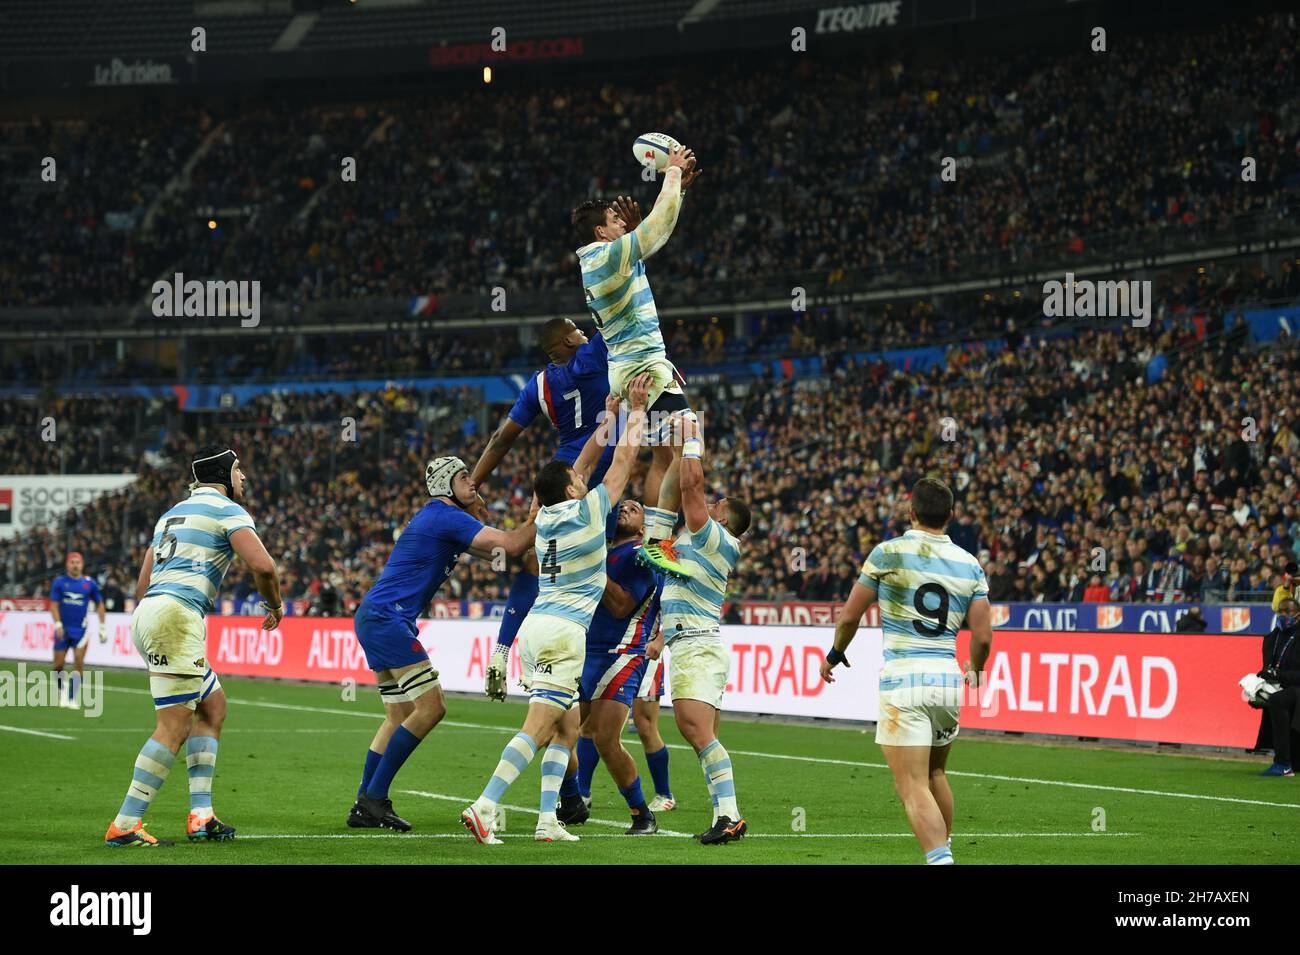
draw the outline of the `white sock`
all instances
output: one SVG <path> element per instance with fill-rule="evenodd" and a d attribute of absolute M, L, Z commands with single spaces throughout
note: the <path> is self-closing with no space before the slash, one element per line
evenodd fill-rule
<path fill-rule="evenodd" d="M 670 538 L 677 520 L 677 512 L 659 508 L 646 506 L 644 510 L 645 515 L 644 521 L 643 541 L 656 541 Z"/>

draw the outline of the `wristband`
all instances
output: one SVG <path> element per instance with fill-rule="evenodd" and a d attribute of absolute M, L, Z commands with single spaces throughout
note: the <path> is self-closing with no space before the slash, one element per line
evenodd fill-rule
<path fill-rule="evenodd" d="M 826 659 L 833 667 L 842 663 L 847 667 L 850 666 L 844 653 L 832 647 L 826 654 Z"/>
<path fill-rule="evenodd" d="M 702 441 L 698 438 L 688 438 L 683 443 L 683 458 L 687 458 L 700 459 L 702 452 Z"/>

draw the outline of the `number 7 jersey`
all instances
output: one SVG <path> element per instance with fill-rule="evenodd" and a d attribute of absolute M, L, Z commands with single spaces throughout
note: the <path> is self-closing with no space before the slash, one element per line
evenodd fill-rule
<path fill-rule="evenodd" d="M 244 508 L 219 491 L 211 488 L 198 488 L 185 500 L 172 507 L 157 520 L 151 544 L 155 556 L 146 597 L 165 595 L 206 616 L 212 609 L 225 574 L 235 556 L 229 535 L 242 528 L 255 529 L 252 518 Z"/>
<path fill-rule="evenodd" d="M 589 627 L 606 587 L 606 521 L 610 508 L 610 499 L 604 484 L 598 484 L 583 499 L 570 499 L 540 508 L 536 521 L 535 549 L 539 564 L 538 597 L 529 613 L 560 617 L 580 624 L 584 631 Z"/>
<path fill-rule="evenodd" d="M 961 672 L 956 663 L 956 636 L 973 601 L 989 597 L 985 574 L 977 559 L 946 536 L 910 529 L 900 537 L 879 544 L 871 551 L 860 572 L 859 583 L 878 592 L 883 633 L 884 663 L 881 680 L 893 684 L 900 678 L 908 685 L 942 683 L 942 677 Z"/>

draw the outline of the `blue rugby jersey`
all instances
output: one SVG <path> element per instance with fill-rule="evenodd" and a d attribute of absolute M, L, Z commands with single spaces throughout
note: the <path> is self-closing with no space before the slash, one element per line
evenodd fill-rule
<path fill-rule="evenodd" d="M 597 607 L 587 634 L 586 645 L 588 652 L 623 653 L 644 654 L 646 645 L 650 641 L 658 612 L 661 578 L 648 567 L 637 563 L 635 555 L 641 541 L 629 541 L 609 550 L 606 562 L 606 576 L 628 592 L 636 605 L 628 616 L 616 617 L 603 604 Z"/>
<path fill-rule="evenodd" d="M 590 341 L 579 347 L 571 360 L 562 366 L 552 363 L 530 378 L 521 390 L 508 417 L 525 429 L 538 417 L 544 417 L 558 433 L 556 458 L 571 464 L 576 461 L 588 439 L 597 428 L 609 389 L 608 378 L 608 351 L 604 338 L 598 333 Z M 605 450 L 605 457 L 612 457 L 613 445 Z"/>
<path fill-rule="evenodd" d="M 51 603 L 59 605 L 60 619 L 66 630 L 85 630 L 85 619 L 90 603 L 102 605 L 103 599 L 96 581 L 92 578 L 85 576 L 74 578 L 67 575 L 61 575 L 53 581 L 49 596 Z"/>
<path fill-rule="evenodd" d="M 436 499 L 426 504 L 410 521 L 399 536 L 381 574 L 362 601 L 370 611 L 399 617 L 413 623 L 425 609 L 437 591 L 453 571 L 460 556 L 470 545 L 484 525 L 476 518 L 449 502 Z"/>

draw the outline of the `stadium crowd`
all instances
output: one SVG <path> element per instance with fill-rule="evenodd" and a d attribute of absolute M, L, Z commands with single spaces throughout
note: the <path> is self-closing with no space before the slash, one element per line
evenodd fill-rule
<path fill-rule="evenodd" d="M 952 538 L 984 561 L 995 601 L 1263 599 L 1285 562 L 1300 558 L 1300 420 L 1292 416 L 1300 358 L 1287 341 L 1255 349 L 1243 321 L 1222 306 L 1247 294 L 1299 295 L 1300 270 L 1288 261 L 1276 273 L 1210 266 L 1163 284 L 1162 306 L 1170 320 L 1144 329 L 1036 325 L 999 338 L 952 344 L 935 368 L 906 372 L 847 347 L 852 328 L 822 342 L 823 376 L 732 382 L 724 375 L 688 387 L 705 426 L 712 490 L 744 497 L 754 505 L 755 523 L 733 582 L 733 599 L 842 599 L 871 545 L 906 528 L 906 492 L 918 477 L 936 473 L 951 481 L 958 503 Z M 146 415 L 158 428 L 158 445 L 133 462 L 140 479 L 128 492 L 104 497 L 59 528 L 0 543 L 0 589 L 40 592 L 68 549 L 80 549 L 106 585 L 128 592 L 155 518 L 183 494 L 187 454 L 209 440 L 234 441 L 253 484 L 250 510 L 282 571 L 284 592 L 308 613 L 347 613 L 378 574 L 395 536 L 426 497 L 420 477 L 427 458 L 451 451 L 472 465 L 502 407 L 483 415 L 479 394 L 468 388 L 427 392 L 391 387 L 378 391 L 263 394 L 242 408 L 199 416 L 185 429 L 176 410 L 126 401 L 114 404 L 115 415 Z M 527 431 L 483 492 L 495 514 L 506 527 L 526 514 L 532 477 L 553 451 L 550 429 L 540 424 Z M 463 561 L 441 596 L 503 600 L 512 572 Z M 4 470 L 21 470 L 35 433 L 4 439 Z M 71 420 L 100 423 L 101 399 L 64 399 Z M 237 569 L 228 574 L 225 594 L 246 610 L 251 580 Z M 30 472 L 50 471 L 48 459 L 36 457 Z M 974 306 L 997 312 L 991 297 Z"/>
<path fill-rule="evenodd" d="M 650 77 L 603 84 L 481 89 L 376 102 L 321 105 L 288 98 L 272 108 L 213 103 L 65 126 L 39 123 L 15 131 L 32 156 L 65 156 L 62 176 L 27 197 L 0 231 L 0 305 L 108 305 L 142 300 L 159 274 L 259 279 L 265 299 L 294 302 L 452 293 L 483 295 L 493 287 L 577 296 L 568 210 L 583 194 L 652 196 L 627 153 L 628 142 L 647 127 L 667 130 L 695 148 L 706 174 L 688 198 L 674 249 L 655 261 L 660 304 L 705 302 L 756 282 L 815 281 L 819 290 L 871 274 L 948 275 L 997 263 L 1005 267 L 1229 235 L 1241 219 L 1294 220 L 1300 137 L 1295 17 L 1277 14 L 1249 21 L 1243 30 L 1128 36 L 1105 55 L 1042 51 L 925 66 L 815 57 L 708 59 L 666 81 Z M 956 183 L 939 178 L 944 155 L 962 162 Z M 165 188 L 197 150 L 197 162 L 175 192 Z M 356 182 L 340 179 L 344 156 L 357 160 Z M 1259 177 L 1242 182 L 1242 157 L 1255 158 Z M 736 206 L 737 189 L 754 202 Z"/>

